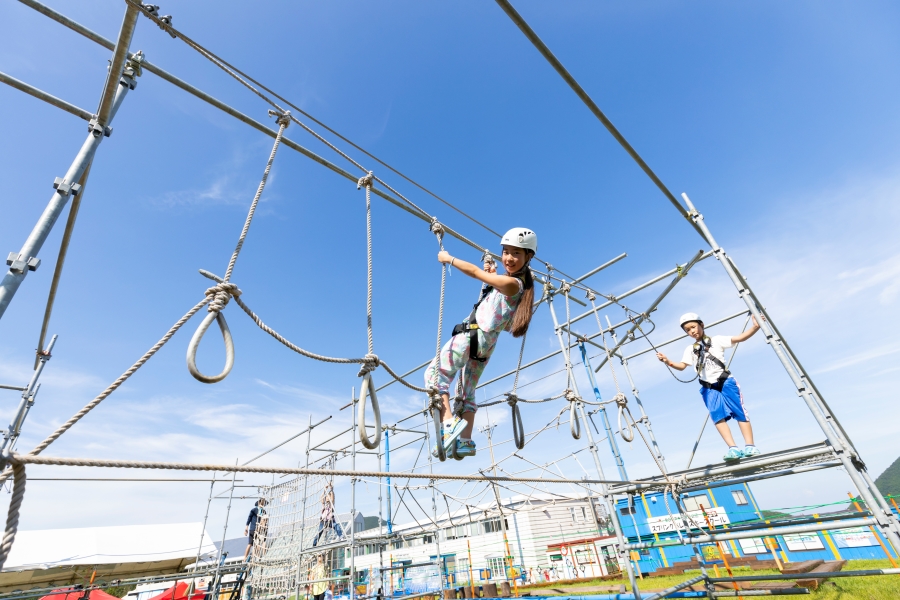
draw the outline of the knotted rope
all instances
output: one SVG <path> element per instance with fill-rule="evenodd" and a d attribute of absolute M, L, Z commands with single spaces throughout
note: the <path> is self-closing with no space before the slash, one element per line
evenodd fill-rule
<path fill-rule="evenodd" d="M 507 402 L 511 408 L 512 414 L 513 437 L 514 443 L 517 449 L 523 449 L 525 444 L 525 433 L 522 419 L 518 404 L 519 398 L 513 393 L 506 394 L 507 398 Z"/>
<path fill-rule="evenodd" d="M 14 478 L 14 482 L 11 500 L 8 509 L 8 514 L 5 531 L 4 535 L 0 544 L 0 570 L 4 566 L 14 543 L 19 522 L 19 515 L 25 491 L 26 483 L 26 478 L 25 465 L 20 462 L 13 462 L 12 467 L 12 471 Z"/>
<path fill-rule="evenodd" d="M 448 265 L 441 263 L 441 277 L 438 320 L 436 338 L 436 345 L 433 374 L 432 380 L 427 392 L 429 399 L 429 404 L 425 411 L 430 415 L 435 434 L 437 453 L 437 458 L 442 462 L 446 460 L 446 452 L 443 446 L 442 438 L 443 434 L 442 423 L 443 401 L 437 389 L 437 371 L 439 366 L 442 337 L 444 303 Z M 430 225 L 430 230 L 435 236 L 441 251 L 444 251 L 443 240 L 445 232 L 443 225 L 433 216 Z"/>
<path fill-rule="evenodd" d="M 381 439 L 381 423 L 380 410 L 377 400 L 375 386 L 372 380 L 371 373 L 380 363 L 374 352 L 372 308 L 373 288 L 372 229 L 371 202 L 371 190 L 374 179 L 373 171 L 369 171 L 366 175 L 360 178 L 357 183 L 357 191 L 365 186 L 366 210 L 367 273 L 367 296 L 366 300 L 367 322 L 367 344 L 368 352 L 359 373 L 363 379 L 360 390 L 358 413 L 358 434 L 360 441 L 364 447 L 371 450 L 377 448 Z M 376 424 L 376 430 L 374 439 L 369 438 L 365 424 L 365 412 L 367 395 L 371 400 L 372 408 Z"/>
<path fill-rule="evenodd" d="M 631 442 L 634 438 L 634 432 L 633 427 L 635 426 L 633 417 L 630 412 L 627 398 L 622 392 L 618 392 L 613 399 L 618 409 L 618 417 L 617 422 L 620 435 L 627 442 Z M 625 419 L 626 428 L 623 428 L 622 424 L 623 416 Z"/>
<path fill-rule="evenodd" d="M 241 251 L 261 196 L 265 188 L 270 171 L 285 130 L 290 123 L 290 113 L 269 110 L 269 115 L 275 116 L 279 128 L 256 193 L 252 201 L 240 235 L 227 267 L 223 280 L 216 286 L 206 291 L 207 296 L 212 296 L 209 303 L 208 314 L 197 328 L 188 345 L 186 360 L 188 369 L 192 376 L 199 381 L 210 384 L 223 380 L 232 370 L 234 362 L 234 346 L 233 339 L 222 311 L 230 299 L 240 294 L 238 287 L 229 282 L 239 255 Z M 196 355 L 201 341 L 213 320 L 217 321 L 225 345 L 226 357 L 224 368 L 219 374 L 211 376 L 203 374 L 196 365 Z"/>

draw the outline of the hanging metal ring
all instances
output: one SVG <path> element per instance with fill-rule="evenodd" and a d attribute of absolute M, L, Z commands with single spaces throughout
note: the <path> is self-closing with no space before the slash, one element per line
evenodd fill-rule
<path fill-rule="evenodd" d="M 370 450 L 376 449 L 380 445 L 382 428 L 381 423 L 380 408 L 377 399 L 375 387 L 372 381 L 370 373 L 365 373 L 360 390 L 358 412 L 358 432 L 360 441 L 363 446 Z M 373 414 L 375 419 L 375 432 L 374 440 L 370 440 L 367 433 L 365 421 L 365 416 L 366 398 L 368 394 L 371 401 Z"/>
<path fill-rule="evenodd" d="M 188 346 L 186 359 L 188 370 L 194 378 L 201 382 L 211 384 L 223 380 L 231 372 L 234 362 L 234 345 L 232 336 L 224 316 L 220 311 L 208 313 L 193 335 Z M 223 337 L 226 355 L 224 368 L 218 375 L 208 376 L 200 372 L 196 364 L 196 356 L 200 342 L 213 320 L 216 320 Z"/>

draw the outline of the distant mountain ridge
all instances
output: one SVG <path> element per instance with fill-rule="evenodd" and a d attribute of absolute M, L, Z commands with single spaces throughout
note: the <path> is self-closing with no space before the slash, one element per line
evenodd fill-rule
<path fill-rule="evenodd" d="M 874 481 L 881 492 L 886 495 L 900 495 L 900 458 L 898 458 Z"/>

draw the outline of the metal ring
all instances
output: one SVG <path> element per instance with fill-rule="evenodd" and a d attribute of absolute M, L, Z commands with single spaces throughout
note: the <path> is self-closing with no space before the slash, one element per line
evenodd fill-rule
<path fill-rule="evenodd" d="M 513 403 L 511 406 L 514 443 L 517 449 L 523 449 L 525 444 L 525 434 L 521 414 L 517 403 Z"/>
<path fill-rule="evenodd" d="M 234 362 L 234 346 L 233 339 L 224 316 L 220 311 L 208 313 L 195 332 L 189 343 L 186 356 L 188 370 L 194 378 L 201 382 L 211 384 L 222 380 L 231 372 Z M 213 320 L 217 321 L 225 346 L 225 365 L 222 371 L 218 375 L 208 376 L 200 372 L 196 364 L 196 357 L 199 344 Z"/>
<path fill-rule="evenodd" d="M 360 441 L 364 447 L 370 450 L 376 449 L 379 445 L 381 440 L 381 421 L 379 405 L 377 399 L 375 387 L 372 381 L 370 373 L 366 373 L 363 378 L 360 390 L 358 412 L 358 432 Z M 375 426 L 376 432 L 373 440 L 370 440 L 367 434 L 365 422 L 366 395 L 370 396 L 373 414 L 375 419 Z"/>

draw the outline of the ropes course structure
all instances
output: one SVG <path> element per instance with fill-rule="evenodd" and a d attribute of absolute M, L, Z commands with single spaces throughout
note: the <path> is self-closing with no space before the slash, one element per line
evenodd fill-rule
<path fill-rule="evenodd" d="M 634 598 L 678 597 L 684 587 L 701 582 L 715 598 L 714 583 L 735 583 L 739 578 L 713 578 L 704 569 L 700 544 L 778 534 L 820 531 L 835 527 L 871 527 L 900 550 L 900 523 L 873 481 L 852 441 L 730 256 L 718 245 L 702 216 L 685 193 L 679 202 L 507 0 L 496 2 L 711 248 L 696 252 L 674 268 L 618 295 L 600 293 L 585 281 L 626 257 L 623 253 L 579 277 L 571 277 L 537 256 L 544 269 L 531 269 L 543 293 L 530 309 L 536 312 L 546 305 L 559 349 L 524 363 L 527 337 L 523 335 L 515 369 L 478 384 L 480 390 L 513 376 L 510 389 L 477 403 L 484 409 L 505 403 L 510 407 L 512 438 L 495 442 L 488 427 L 490 465 L 468 473 L 449 473 L 434 469 L 448 457 L 441 442 L 441 399 L 434 385 L 418 386 L 407 380 L 431 361 L 399 375 L 375 350 L 373 316 L 373 194 L 425 222 L 442 251 L 447 235 L 480 253 L 485 263 L 496 256 L 411 200 L 325 137 L 329 133 L 496 237 L 498 233 L 347 139 L 177 29 L 154 5 L 125 0 L 125 18 L 114 43 L 35 0 L 18 1 L 114 52 L 96 115 L 1 73 L 0 81 L 90 122 L 88 137 L 64 177 L 57 179 L 50 203 L 19 252 L 10 254 L 9 269 L 0 286 L 0 319 L 29 272 L 38 268 L 38 254 L 68 202 L 71 206 L 41 328 L 35 373 L 27 386 L 10 388 L 22 392 L 22 400 L 0 447 L 0 482 L 13 481 L 0 555 L 1 569 L 14 545 L 27 484 L 26 470 L 43 466 L 221 472 L 232 476 L 230 493 L 233 498 L 236 473 L 293 476 L 286 481 L 257 487 L 265 525 L 259 525 L 242 582 L 252 600 L 288 598 L 322 583 L 347 582 L 350 600 L 358 597 L 355 560 L 374 547 L 380 563 L 369 579 L 394 591 L 394 565 L 388 553 L 415 539 L 430 539 L 441 558 L 440 544 L 451 528 L 484 526 L 504 534 L 503 565 L 514 571 L 507 517 L 583 498 L 594 515 L 591 535 L 613 532 L 617 564 L 627 575 Z M 200 269 L 214 284 L 157 342 L 109 386 L 27 453 L 16 452 L 15 445 L 41 384 L 37 383 L 57 339 L 44 343 L 65 255 L 93 160 L 101 142 L 111 133 L 110 122 L 146 70 L 274 139 L 273 144 L 235 246 L 222 276 Z M 351 392 L 349 427 L 313 446 L 312 437 L 331 416 L 307 428 L 242 465 L 181 463 L 44 456 L 45 450 L 120 387 L 205 306 L 207 311 L 187 345 L 186 364 L 192 378 L 211 385 L 226 379 L 235 364 L 235 343 L 223 311 L 232 300 L 261 330 L 298 355 L 325 363 L 358 365 L 359 392 Z M 669 470 L 629 367 L 629 361 L 686 337 L 653 344 L 653 312 L 698 263 L 712 256 L 721 264 L 747 309 L 709 324 L 709 328 L 742 316 L 754 318 L 825 437 L 823 442 L 726 463 L 691 468 L 699 436 L 685 470 Z M 300 347 L 252 311 L 232 277 L 281 145 L 296 151 L 365 190 L 366 252 L 366 351 L 362 356 L 332 357 Z M 683 494 L 706 488 L 837 467 L 845 469 L 868 510 L 805 522 L 773 523 L 768 521 L 720 532 L 690 516 Z M 265 103 L 277 129 L 257 121 L 149 62 L 142 52 L 129 52 L 134 30 L 142 17 L 205 58 Z M 674 544 L 690 548 L 701 564 L 701 576 L 667 591 L 642 596 L 631 552 Z M 669 519 L 687 524 L 675 539 L 643 541 L 632 511 L 630 525 L 616 507 L 623 498 L 631 507 L 648 489 L 661 492 Z M 384 420 L 376 393 L 396 382 L 424 396 L 421 409 L 390 424 Z M 567 424 L 573 441 L 586 438 L 584 447 L 555 459 L 545 453 L 537 463 L 519 454 Z M 205 374 L 197 366 L 197 350 L 214 320 L 224 341 L 225 361 L 219 374 Z M 249 464 L 304 434 L 306 438 L 305 467 L 266 467 Z M 660 474 L 629 479 L 617 437 L 628 445 L 639 438 Z M 379 533 L 357 531 L 356 486 L 378 489 Z M 285 131 L 294 123 L 353 166 L 354 174 L 285 137 Z M 528 431 L 520 407 L 547 403 L 560 406 L 559 412 L 540 428 Z M 430 590 L 405 589 L 407 596 L 438 594 L 448 586 L 440 559 L 418 565 L 425 580 L 438 573 Z M 349 478 L 350 500 L 347 520 L 335 518 L 334 478 Z M 622 301 L 662 281 L 668 284 L 643 311 L 634 311 Z M 448 265 L 441 265 L 435 357 L 440 355 Z M 528 385 L 563 374 L 550 396 L 531 400 L 520 396 Z M 562 360 L 562 368 L 543 377 L 520 383 L 522 372 L 551 359 Z M 597 445 L 606 440 L 620 477 L 606 478 Z M 617 393 L 604 401 L 594 376 L 606 368 Z M 625 311 L 622 322 L 601 321 L 600 311 L 611 306 Z M 390 470 L 391 455 L 409 457 L 418 451 L 408 468 Z M 598 332 L 579 334 L 574 325 L 593 316 Z M 565 476 L 559 463 L 572 460 L 584 477 Z M 573 317 L 571 301 L 586 307 L 574 294 L 583 293 L 591 308 Z M 417 524 L 399 533 L 392 530 L 402 513 Z M 359 454 L 378 461 L 378 469 L 357 469 Z M 588 473 L 576 455 L 584 450 L 592 456 L 594 473 Z M 349 562 L 349 575 L 336 577 L 319 576 Z M 380 366 L 391 379 L 377 388 L 373 375 Z M 521 498 L 515 506 L 500 499 L 500 489 Z M 579 354 L 585 373 L 577 378 L 573 350 Z M 587 381 L 594 398 L 583 397 L 578 385 Z M 324 135 L 297 118 L 295 112 L 326 131 Z M 494 450 L 510 443 L 513 450 L 496 458 Z M 651 347 L 627 354 L 627 350 L 644 341 Z M 620 381 L 615 362 L 625 374 L 630 390 Z M 615 431 L 606 409 L 616 407 Z M 556 300 L 564 303 L 564 320 L 559 319 Z M 318 568 L 318 556 L 327 556 L 325 567 Z M 603 430 L 596 425 L 592 415 L 599 415 Z M 349 459 L 349 469 L 336 466 Z"/>

